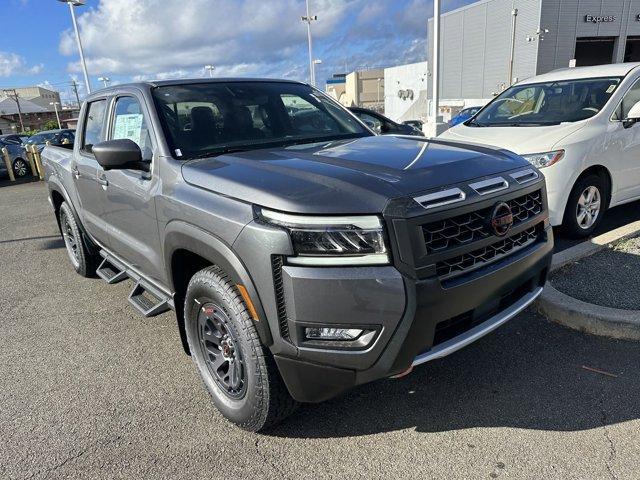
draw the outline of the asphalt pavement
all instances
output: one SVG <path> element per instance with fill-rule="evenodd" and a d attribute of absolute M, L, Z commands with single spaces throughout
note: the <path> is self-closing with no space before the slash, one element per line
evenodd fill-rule
<path fill-rule="evenodd" d="M 229 424 L 215 411 L 188 356 L 183 355 L 172 312 L 149 320 L 139 316 L 126 300 L 130 283 L 109 286 L 97 279 L 85 279 L 73 273 L 40 182 L 0 188 L 0 479 L 88 478 L 316 478 L 490 478 L 637 479 L 640 471 L 640 353 L 639 344 L 589 336 L 551 324 L 529 310 L 489 336 L 447 358 L 424 365 L 403 379 L 374 382 L 326 403 L 301 407 L 286 423 L 266 434 L 249 434 Z"/>

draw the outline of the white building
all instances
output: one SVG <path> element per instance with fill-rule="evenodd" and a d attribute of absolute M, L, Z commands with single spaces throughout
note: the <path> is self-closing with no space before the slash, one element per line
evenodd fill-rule
<path fill-rule="evenodd" d="M 426 120 L 427 112 L 428 63 L 427 61 L 387 68 L 384 71 L 385 96 L 384 100 L 385 116 L 397 122 L 402 122 L 406 120 Z"/>

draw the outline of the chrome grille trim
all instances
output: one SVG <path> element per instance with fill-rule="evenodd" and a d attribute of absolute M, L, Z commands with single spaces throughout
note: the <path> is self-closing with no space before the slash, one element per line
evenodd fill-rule
<path fill-rule="evenodd" d="M 489 179 L 469 184 L 469 187 L 476 191 L 480 195 L 486 195 L 498 192 L 509 188 L 509 184 L 504 178 L 500 177 Z"/>
<path fill-rule="evenodd" d="M 509 176 L 514 179 L 518 184 L 522 184 L 527 183 L 531 181 L 539 179 L 539 174 L 535 170 L 531 169 L 526 169 L 512 174 Z"/>
<path fill-rule="evenodd" d="M 414 200 L 426 209 L 430 209 L 464 201 L 466 199 L 466 195 L 459 187 L 450 189 L 425 195 L 418 197 L 414 197 Z"/>

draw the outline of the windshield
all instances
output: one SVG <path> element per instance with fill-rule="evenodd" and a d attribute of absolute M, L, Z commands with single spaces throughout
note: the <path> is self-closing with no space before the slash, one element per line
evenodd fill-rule
<path fill-rule="evenodd" d="M 281 82 L 220 82 L 164 86 L 154 89 L 153 93 L 167 140 L 175 158 L 186 159 L 234 151 L 353 138 L 371 135 L 362 125 L 333 101 L 306 85 Z"/>
<path fill-rule="evenodd" d="M 619 85 L 621 78 L 608 78 L 572 80 L 514 86 L 508 89 L 475 116 L 467 125 L 480 127 L 491 126 L 526 126 L 555 125 L 567 122 L 575 122 L 587 119 L 597 114 L 606 104 Z"/>

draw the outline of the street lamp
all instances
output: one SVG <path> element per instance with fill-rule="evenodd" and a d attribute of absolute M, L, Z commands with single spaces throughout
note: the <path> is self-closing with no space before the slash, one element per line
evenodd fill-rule
<path fill-rule="evenodd" d="M 98 80 L 99 81 L 103 82 L 105 88 L 108 87 L 109 82 L 111 81 L 109 77 L 99 77 Z"/>
<path fill-rule="evenodd" d="M 58 109 L 57 107 L 61 104 L 58 102 L 50 102 L 50 105 L 54 106 L 54 108 L 57 120 L 59 130 L 60 129 L 62 129 L 61 123 L 58 111 Z"/>
<path fill-rule="evenodd" d="M 204 66 L 205 71 L 208 71 L 209 73 L 209 77 L 212 78 L 213 78 L 213 72 L 215 68 L 215 66 L 210 64 Z"/>
<path fill-rule="evenodd" d="M 81 6 L 85 5 L 85 0 L 57 0 L 63 3 L 68 3 L 76 36 L 77 43 L 84 76 L 87 93 L 91 93 L 91 88 L 86 64 L 82 45 L 75 14 L 74 7 Z"/>
<path fill-rule="evenodd" d="M 301 17 L 301 20 L 307 24 L 308 48 L 309 60 L 310 82 L 312 86 L 315 86 L 315 73 L 313 55 L 312 39 L 311 30 L 311 23 L 318 20 L 317 15 L 310 16 L 309 1 L 310 0 L 306 0 L 306 15 Z"/>

